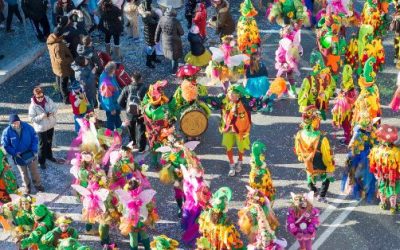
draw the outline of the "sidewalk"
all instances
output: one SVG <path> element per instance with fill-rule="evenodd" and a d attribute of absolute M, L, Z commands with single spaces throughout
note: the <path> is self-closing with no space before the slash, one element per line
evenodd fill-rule
<path fill-rule="evenodd" d="M 29 19 L 26 19 L 25 26 L 19 22 L 17 18 L 14 15 L 12 27 L 15 31 L 12 33 L 6 33 L 4 28 L 0 28 L 0 35 L 1 39 L 0 44 L 0 55 L 4 55 L 4 58 L 0 62 L 0 84 L 2 84 L 25 67 L 31 63 L 45 52 L 46 48 L 45 43 L 40 43 L 37 39 L 35 33 L 34 28 Z"/>

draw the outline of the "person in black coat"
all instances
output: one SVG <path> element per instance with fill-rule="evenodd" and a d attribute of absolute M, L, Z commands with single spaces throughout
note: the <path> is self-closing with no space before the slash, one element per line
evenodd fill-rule
<path fill-rule="evenodd" d="M 133 115 L 127 111 L 127 106 L 131 99 L 131 95 L 136 95 L 141 102 L 146 94 L 148 89 L 144 86 L 142 82 L 141 75 L 139 72 L 135 72 L 132 77 L 133 81 L 130 85 L 126 86 L 122 91 L 118 99 L 118 103 L 121 107 L 121 108 L 126 110 L 128 121 L 128 126 L 131 140 L 134 147 L 137 146 L 140 153 L 144 152 L 146 145 L 146 138 L 145 131 L 146 131 L 143 117 L 140 115 Z"/>
<path fill-rule="evenodd" d="M 113 38 L 114 43 L 114 47 L 113 56 L 115 60 L 121 59 L 120 48 L 120 36 L 123 31 L 122 10 L 120 9 L 111 2 L 111 0 L 104 0 L 101 5 L 100 10 L 100 18 L 99 29 L 105 34 L 106 52 L 111 55 L 111 38 Z"/>
<path fill-rule="evenodd" d="M 185 17 L 187 21 L 187 28 L 190 29 L 192 25 L 192 20 L 194 16 L 196 8 L 197 2 L 199 1 L 195 0 L 185 0 Z"/>
<path fill-rule="evenodd" d="M 54 6 L 53 15 L 54 13 L 56 23 L 52 24 L 55 26 L 59 25 L 63 16 L 68 16 L 68 15 L 74 8 L 74 7 L 73 3 L 69 0 L 57 0 L 57 2 Z"/>
<path fill-rule="evenodd" d="M 152 62 L 160 63 L 161 61 L 157 59 L 156 52 L 155 47 L 154 49 L 155 43 L 154 39 L 156 30 L 159 20 L 159 16 L 152 9 L 151 4 L 151 0 L 144 0 L 140 5 L 138 11 L 141 17 L 142 17 L 142 21 L 144 26 L 144 35 L 146 46 L 147 46 L 146 51 L 146 66 L 150 68 L 155 68 Z"/>
<path fill-rule="evenodd" d="M 22 3 L 22 8 L 25 14 L 25 17 L 31 19 L 35 27 L 38 40 L 42 42 L 45 42 L 50 33 L 50 27 L 48 19 L 46 14 L 47 10 L 47 4 L 48 4 L 47 0 L 23 0 Z M 40 27 L 41 25 L 42 29 L 41 31 Z"/>
<path fill-rule="evenodd" d="M 76 28 L 75 27 L 73 22 L 70 18 L 66 16 L 62 16 L 59 20 L 60 21 L 58 27 L 60 27 L 64 39 L 74 59 L 77 57 L 77 47 L 80 41 L 80 35 L 82 35 L 81 31 Z"/>

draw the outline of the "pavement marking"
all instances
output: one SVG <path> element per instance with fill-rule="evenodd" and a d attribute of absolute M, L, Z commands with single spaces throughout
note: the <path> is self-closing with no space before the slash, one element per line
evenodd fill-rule
<path fill-rule="evenodd" d="M 345 199 L 339 198 L 344 196 L 342 195 L 338 195 L 337 198 L 336 198 L 332 201 L 329 203 L 338 204 L 337 206 L 330 204 L 329 205 L 320 216 L 320 224 L 321 224 L 331 215 L 333 211 L 335 211 L 340 204 L 345 204 Z M 297 241 L 287 250 L 295 250 L 299 248 L 299 244 Z M 358 204 L 357 202 L 356 206 Z M 317 249 L 316 247 L 315 249 Z"/>
<path fill-rule="evenodd" d="M 264 30 L 260 29 L 259 32 L 259 33 L 266 34 L 280 34 L 280 29 L 276 29 Z M 312 30 L 302 29 L 301 32 L 303 34 L 313 35 L 315 33 Z"/>
<path fill-rule="evenodd" d="M 313 245 L 314 250 L 315 249 L 318 249 L 329 237 L 338 227 L 349 215 L 357 206 L 360 202 L 361 201 L 356 201 L 354 205 L 344 208 L 345 211 L 340 214 L 330 226 L 329 224 L 329 228 L 325 230 L 323 234 L 317 239 Z"/>

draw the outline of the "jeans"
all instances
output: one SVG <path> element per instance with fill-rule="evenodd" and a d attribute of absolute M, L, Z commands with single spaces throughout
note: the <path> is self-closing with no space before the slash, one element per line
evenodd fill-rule
<path fill-rule="evenodd" d="M 116 114 L 114 115 L 112 115 L 110 111 L 106 111 L 106 116 L 107 120 L 106 123 L 106 127 L 111 130 L 117 129 L 121 127 L 122 123 L 120 116 L 121 111 L 120 110 L 116 110 Z"/>
<path fill-rule="evenodd" d="M 43 16 L 40 20 L 32 20 L 33 24 L 35 27 L 37 34 L 38 39 L 40 40 L 48 37 L 50 33 L 50 25 L 47 16 Z M 39 26 L 39 24 L 42 28 L 42 31 Z"/>
<path fill-rule="evenodd" d="M 64 77 L 56 76 L 56 82 L 62 97 L 64 104 L 68 99 L 69 92 L 68 87 L 69 77 Z"/>
<path fill-rule="evenodd" d="M 53 158 L 52 147 L 52 143 L 54 132 L 54 128 L 53 128 L 43 132 L 38 132 L 39 145 L 39 149 L 38 156 L 39 164 L 45 164 L 46 160 L 47 159 L 51 159 Z"/>
<path fill-rule="evenodd" d="M 16 5 L 8 5 L 8 13 L 7 18 L 6 29 L 7 31 L 11 30 L 11 25 L 14 13 L 22 24 L 23 21 L 18 8 L 18 4 L 14 4 Z"/>
<path fill-rule="evenodd" d="M 177 70 L 178 66 L 178 60 L 171 60 L 172 70 L 172 74 L 175 74 Z"/>
<path fill-rule="evenodd" d="M 23 188 L 29 189 L 30 191 L 30 181 L 28 173 L 28 168 L 33 181 L 33 183 L 35 187 L 41 186 L 41 179 L 37 168 L 38 164 L 38 160 L 36 158 L 35 160 L 31 162 L 31 164 L 27 166 L 23 166 L 17 165 L 17 167 L 20 173 L 23 184 L 22 183 Z"/>
<path fill-rule="evenodd" d="M 146 140 L 144 119 L 142 118 L 137 117 L 133 117 L 130 119 L 130 123 L 128 127 L 131 140 L 132 142 L 133 140 L 133 145 L 137 145 L 140 152 L 145 150 L 146 144 Z"/>
<path fill-rule="evenodd" d="M 114 45 L 118 46 L 120 43 L 120 35 L 116 35 L 114 34 L 112 35 L 108 33 L 106 33 L 105 36 L 105 43 L 108 44 L 111 42 L 111 37 L 113 37 L 114 43 Z"/>

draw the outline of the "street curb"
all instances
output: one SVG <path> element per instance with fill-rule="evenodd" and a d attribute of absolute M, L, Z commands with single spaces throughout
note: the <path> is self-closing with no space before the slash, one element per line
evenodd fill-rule
<path fill-rule="evenodd" d="M 23 55 L 22 55 L 11 62 L 3 69 L 2 70 L 6 71 L 5 75 L 1 75 L 0 78 L 0 84 L 2 84 L 19 72 L 38 58 L 43 55 L 46 50 L 46 46 L 42 45 L 35 48 L 31 51 Z"/>

